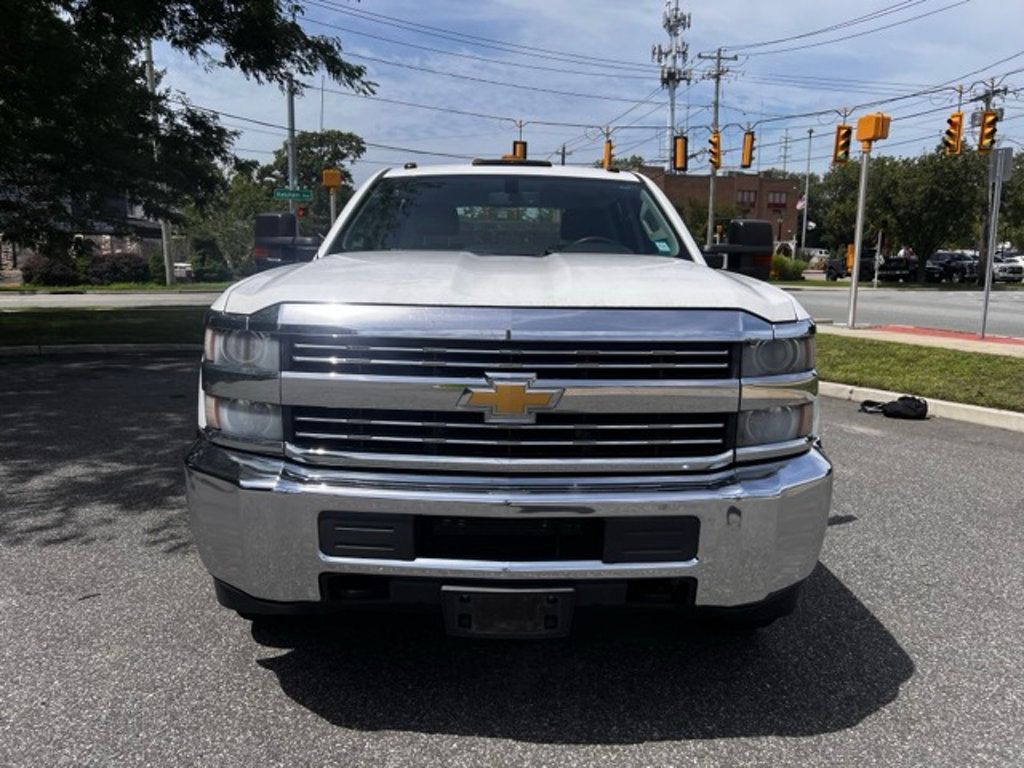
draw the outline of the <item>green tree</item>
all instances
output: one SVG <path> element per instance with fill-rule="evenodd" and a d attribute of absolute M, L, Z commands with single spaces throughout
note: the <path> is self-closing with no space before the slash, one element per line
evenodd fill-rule
<path fill-rule="evenodd" d="M 329 195 L 327 190 L 321 186 L 321 171 L 327 168 L 342 169 L 344 182 L 337 192 L 339 210 L 354 192 L 347 166 L 365 153 L 365 145 L 361 137 L 353 133 L 336 130 L 326 130 L 317 132 L 301 132 L 296 134 L 296 170 L 299 186 L 313 188 L 314 198 L 309 217 L 303 224 L 306 230 L 322 232 L 329 228 Z M 273 161 L 261 169 L 261 177 L 273 185 L 283 185 L 287 178 L 287 144 L 275 151 Z"/>
<path fill-rule="evenodd" d="M 219 125 L 217 117 L 165 89 L 149 93 L 141 54 L 146 40 L 162 41 L 206 66 L 234 68 L 255 81 L 284 85 L 293 74 L 300 80 L 323 69 L 334 81 L 361 92 L 373 91 L 362 68 L 344 61 L 338 39 L 307 35 L 298 22 L 303 4 L 281 0 L 147 0 L 0 0 L 0 14 L 4 27 L 0 60 L 0 226 L 6 238 L 22 244 L 48 244 L 53 252 L 65 251 L 72 233 L 102 222 L 123 230 L 126 212 L 110 203 L 126 195 L 152 217 L 179 220 L 186 203 L 200 207 L 217 198 L 225 182 L 220 167 L 229 162 L 232 133 Z"/>

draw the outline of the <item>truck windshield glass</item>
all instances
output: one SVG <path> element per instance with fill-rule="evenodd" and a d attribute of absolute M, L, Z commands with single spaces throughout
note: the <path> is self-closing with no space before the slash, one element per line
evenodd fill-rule
<path fill-rule="evenodd" d="M 678 238 L 655 201 L 640 182 L 497 174 L 411 177 L 381 180 L 331 245 L 329 252 L 412 250 L 466 251 L 481 254 L 540 256 L 558 252 L 615 253 L 678 256 L 682 249 Z"/>

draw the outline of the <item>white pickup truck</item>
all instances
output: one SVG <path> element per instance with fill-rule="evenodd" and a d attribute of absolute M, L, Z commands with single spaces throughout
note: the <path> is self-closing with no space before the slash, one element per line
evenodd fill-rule
<path fill-rule="evenodd" d="M 671 203 L 649 179 L 635 173 L 556 167 L 534 162 L 476 161 L 473 165 L 393 168 L 376 174 L 348 202 L 313 261 L 260 273 L 229 287 L 208 312 L 198 409 L 200 436 L 186 458 L 188 504 L 195 541 L 221 603 L 247 617 L 405 604 L 433 607 L 454 635 L 536 637 L 565 634 L 577 609 L 608 604 L 665 606 L 759 627 L 791 611 L 820 554 L 831 499 L 832 468 L 818 444 L 814 322 L 791 296 L 755 279 L 710 268 Z"/>

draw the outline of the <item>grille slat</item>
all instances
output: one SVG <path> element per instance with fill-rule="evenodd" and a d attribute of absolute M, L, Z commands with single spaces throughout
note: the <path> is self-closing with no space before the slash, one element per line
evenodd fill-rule
<path fill-rule="evenodd" d="M 332 335 L 294 335 L 289 340 L 286 364 L 290 370 L 303 372 L 436 378 L 483 378 L 488 372 L 536 372 L 539 378 L 558 379 L 688 380 L 734 378 L 735 358 L 732 344 L 716 342 L 665 342 L 470 340 L 421 339 Z"/>
<path fill-rule="evenodd" d="M 470 457 L 505 459 L 660 458 L 715 456 L 732 447 L 732 417 L 725 414 L 606 414 L 538 413 L 536 424 L 505 424 L 485 422 L 483 413 L 468 411 L 407 411 L 376 409 L 337 409 L 313 407 L 288 408 L 289 442 L 299 448 L 330 453 Z"/>

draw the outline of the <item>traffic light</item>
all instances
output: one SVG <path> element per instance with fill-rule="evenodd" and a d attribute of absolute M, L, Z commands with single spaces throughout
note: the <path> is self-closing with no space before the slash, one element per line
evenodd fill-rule
<path fill-rule="evenodd" d="M 993 110 L 985 110 L 982 114 L 981 124 L 980 125 L 977 151 L 981 153 L 985 153 L 989 152 L 994 148 L 996 140 L 996 133 L 998 118 L 998 113 Z"/>
<path fill-rule="evenodd" d="M 515 159 L 522 160 L 527 160 L 527 142 L 520 140 L 514 140 L 513 143 L 512 155 Z"/>
<path fill-rule="evenodd" d="M 673 137 L 673 154 L 672 167 L 674 171 L 681 172 L 686 172 L 688 167 L 688 142 L 686 136 L 680 134 Z"/>
<path fill-rule="evenodd" d="M 612 164 L 613 154 L 613 144 L 610 139 L 606 139 L 604 143 L 602 164 L 604 169 L 610 169 Z"/>
<path fill-rule="evenodd" d="M 853 129 L 851 125 L 841 124 L 836 127 L 833 155 L 833 163 L 838 164 L 845 163 L 850 160 L 850 151 L 853 133 Z"/>
<path fill-rule="evenodd" d="M 740 166 L 745 169 L 751 167 L 753 163 L 755 143 L 755 131 L 749 130 L 744 133 L 742 145 L 741 161 Z"/>
<path fill-rule="evenodd" d="M 713 131 L 709 138 L 709 162 L 712 168 L 716 170 L 721 167 L 721 134 L 717 131 Z"/>
<path fill-rule="evenodd" d="M 303 205 L 301 206 L 297 206 L 295 212 L 296 217 L 300 219 L 308 217 L 308 207 Z"/>
<path fill-rule="evenodd" d="M 960 155 L 962 146 L 963 126 L 964 114 L 960 110 L 951 114 L 947 120 L 947 127 L 943 139 L 943 147 L 946 155 Z"/>

